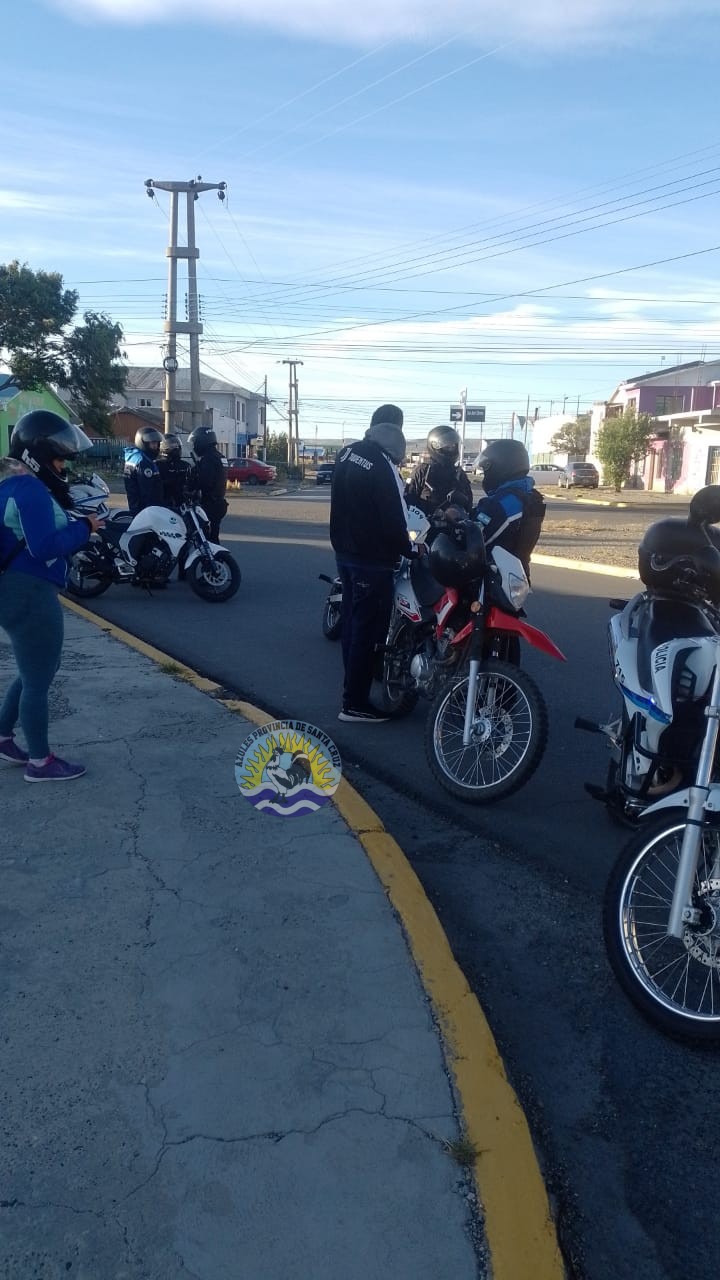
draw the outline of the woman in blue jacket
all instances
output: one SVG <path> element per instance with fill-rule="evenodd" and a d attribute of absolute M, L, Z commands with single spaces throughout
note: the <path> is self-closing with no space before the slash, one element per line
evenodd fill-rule
<path fill-rule="evenodd" d="M 56 595 L 67 579 L 67 558 L 88 542 L 91 533 L 99 527 L 99 522 L 92 514 L 73 520 L 67 514 L 70 503 L 64 464 L 92 445 L 83 431 L 54 413 L 38 409 L 21 417 L 13 429 L 8 457 L 0 461 L 0 624 L 10 639 L 18 671 L 0 706 L 0 760 L 24 766 L 26 782 L 67 781 L 84 775 L 86 767 L 59 759 L 50 753 L 48 741 L 48 691 L 59 665 L 63 639 L 63 612 Z M 26 738 L 27 752 L 15 743 L 14 731 L 18 721 Z"/>

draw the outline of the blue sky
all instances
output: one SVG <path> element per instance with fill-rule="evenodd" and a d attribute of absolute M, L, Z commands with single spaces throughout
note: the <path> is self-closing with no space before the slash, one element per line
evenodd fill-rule
<path fill-rule="evenodd" d="M 444 419 L 463 386 L 471 403 L 484 403 L 494 433 L 526 407 L 586 407 L 626 376 L 667 363 L 720 354 L 720 251 L 720 192 L 715 53 L 720 27 L 716 0 L 685 0 L 680 23 L 669 0 L 635 0 L 630 21 L 620 0 L 450 0 L 366 0 L 354 7 L 340 0 L 27 0 L 4 31 L 0 259 L 58 271 L 81 293 L 80 308 L 103 310 L 122 323 L 132 363 L 160 363 L 166 281 L 167 201 L 146 199 L 145 177 L 228 182 L 226 207 L 209 192 L 196 204 L 204 369 L 253 388 L 267 379 L 279 415 L 286 393 L 284 358 L 300 357 L 301 436 L 361 432 L 374 405 L 390 398 L 404 406 L 411 438 Z"/>

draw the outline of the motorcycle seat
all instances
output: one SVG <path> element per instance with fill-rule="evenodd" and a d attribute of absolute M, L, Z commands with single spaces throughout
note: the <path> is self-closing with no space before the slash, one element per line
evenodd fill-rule
<path fill-rule="evenodd" d="M 677 639 L 717 635 L 716 630 L 702 609 L 697 605 L 690 602 L 658 597 L 649 597 L 642 611 L 638 623 L 637 656 L 638 675 L 642 689 L 652 690 L 652 674 L 650 660 L 653 650 L 665 642 Z"/>
<path fill-rule="evenodd" d="M 432 607 L 441 597 L 446 589 L 433 577 L 425 557 L 412 559 L 410 569 L 410 580 L 418 602 L 424 607 Z"/>

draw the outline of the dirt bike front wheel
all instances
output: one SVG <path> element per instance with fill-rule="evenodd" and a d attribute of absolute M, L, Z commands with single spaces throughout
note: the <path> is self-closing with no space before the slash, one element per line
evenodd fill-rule
<path fill-rule="evenodd" d="M 605 944 L 610 963 L 621 988 L 640 1012 L 661 1031 L 682 1040 L 720 1040 L 720 879 L 717 874 L 720 863 L 720 825 L 703 827 L 700 854 L 691 900 L 699 915 L 697 921 L 685 926 L 681 940 L 666 933 L 685 825 L 682 815 L 666 816 L 646 821 L 626 845 L 612 869 L 605 892 L 603 918 Z"/>
<path fill-rule="evenodd" d="M 437 782 L 453 796 L 468 803 L 487 804 L 508 796 L 525 784 L 538 767 L 547 743 L 548 719 L 545 703 L 535 683 L 524 671 L 504 662 L 493 660 L 480 664 L 477 683 L 470 745 L 462 744 L 468 691 L 468 675 L 442 688 L 431 704 L 425 727 L 425 748 L 430 768 Z"/>

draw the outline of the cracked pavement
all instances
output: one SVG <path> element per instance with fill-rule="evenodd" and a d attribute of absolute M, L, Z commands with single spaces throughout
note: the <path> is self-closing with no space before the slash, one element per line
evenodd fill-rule
<path fill-rule="evenodd" d="M 66 648 L 51 700 L 51 741 L 62 753 L 88 762 L 88 776 L 72 785 L 27 788 L 20 771 L 0 765 L 1 997 L 0 1066 L 0 1278 L 6 1280 L 301 1280 L 438 1280 L 475 1280 L 487 1271 L 473 1189 L 445 1146 L 459 1135 L 457 1112 L 437 1030 L 400 927 L 358 841 L 332 806 L 288 824 L 256 811 L 237 793 L 233 760 L 251 725 L 72 614 L 66 617 Z M 8 646 L 0 635 L 0 686 L 12 668 Z"/>

